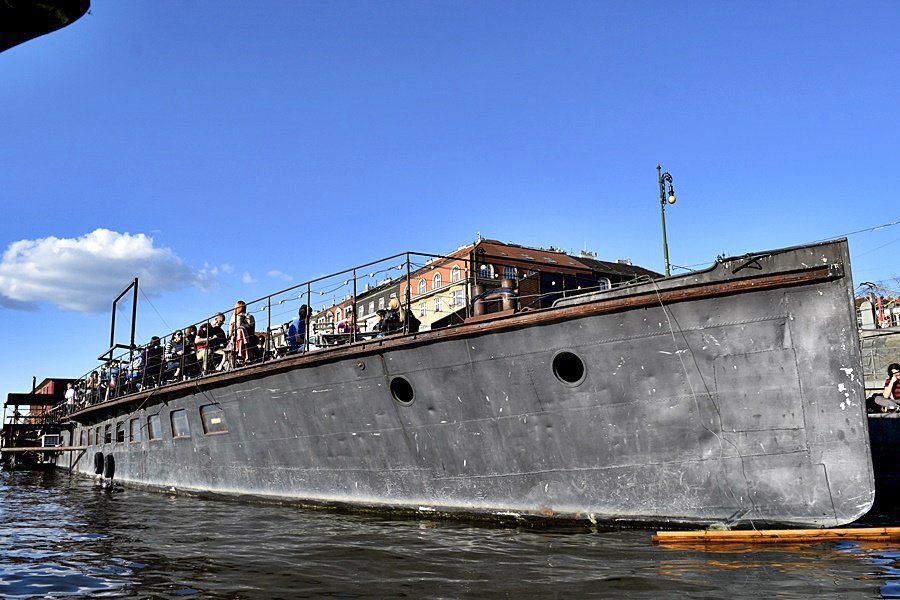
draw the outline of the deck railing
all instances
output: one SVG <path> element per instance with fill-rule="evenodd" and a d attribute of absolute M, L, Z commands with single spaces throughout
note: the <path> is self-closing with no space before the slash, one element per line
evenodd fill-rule
<path fill-rule="evenodd" d="M 228 327 L 234 315 L 234 307 L 225 308 L 205 318 L 160 336 L 157 348 L 134 347 L 114 356 L 76 381 L 76 406 L 60 405 L 53 412 L 60 417 L 89 406 L 107 402 L 143 390 L 161 387 L 227 370 L 239 369 L 295 355 L 321 351 L 337 345 L 353 344 L 383 335 L 410 335 L 407 318 L 402 327 L 392 331 L 375 331 L 378 310 L 388 310 L 391 298 L 396 298 L 403 310 L 431 328 L 455 326 L 472 317 L 474 290 L 504 289 L 500 274 L 491 264 L 504 258 L 482 254 L 458 256 L 405 252 L 297 284 L 246 303 L 246 313 L 253 316 L 254 325 L 249 345 L 239 349 Z M 604 285 L 560 272 L 559 266 L 534 264 L 515 270 L 516 308 L 525 310 L 549 307 L 554 299 L 605 289 Z M 205 324 L 213 322 L 220 312 L 225 318 L 222 328 L 226 335 L 226 346 L 218 348 L 204 370 L 191 338 Z M 287 330 L 303 304 L 311 309 L 300 348 L 293 351 L 287 339 Z M 501 294 L 482 294 L 494 308 L 479 305 L 479 312 L 499 310 Z M 176 331 L 182 331 L 183 346 L 180 353 L 166 352 L 177 349 Z M 340 327 L 352 313 L 354 322 L 342 331 Z"/>

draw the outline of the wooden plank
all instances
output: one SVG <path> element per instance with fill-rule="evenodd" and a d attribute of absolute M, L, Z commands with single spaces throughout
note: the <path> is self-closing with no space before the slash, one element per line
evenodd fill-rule
<path fill-rule="evenodd" d="M 50 452 L 77 451 L 86 450 L 87 446 L 50 446 L 46 447 L 6 447 L 0 448 L 0 452 L 5 453 L 36 452 Z"/>
<path fill-rule="evenodd" d="M 839 540 L 872 540 L 879 541 L 900 540 L 900 527 L 878 527 L 876 528 L 847 528 L 804 530 L 749 530 L 727 531 L 657 531 L 652 539 L 654 543 L 671 545 L 684 544 L 762 544 L 812 542 Z"/>

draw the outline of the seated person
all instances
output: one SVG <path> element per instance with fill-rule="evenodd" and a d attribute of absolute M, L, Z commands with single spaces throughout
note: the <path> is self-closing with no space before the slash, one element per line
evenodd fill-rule
<path fill-rule="evenodd" d="M 144 370 L 142 383 L 146 386 L 155 385 L 158 383 L 162 373 L 163 359 L 163 350 L 161 346 L 161 339 L 157 336 L 153 336 L 150 342 L 144 351 Z"/>
<path fill-rule="evenodd" d="M 183 370 L 182 364 L 185 354 L 184 333 L 180 330 L 176 330 L 172 335 L 165 348 L 165 379 L 170 380 L 176 380 L 180 378 Z"/>
<path fill-rule="evenodd" d="M 243 300 L 238 300 L 234 309 L 231 321 L 229 325 L 229 339 L 232 343 L 231 345 L 235 354 L 234 358 L 241 364 L 247 364 L 251 362 L 255 356 L 256 345 L 255 326 L 255 320 L 252 314 L 248 313 L 246 309 L 246 304 Z"/>
<path fill-rule="evenodd" d="M 290 354 L 307 350 L 307 330 L 310 313 L 309 308 L 306 304 L 303 304 L 298 311 L 298 317 L 289 325 L 287 333 L 287 340 Z"/>
<path fill-rule="evenodd" d="M 390 299 L 382 326 L 382 331 L 387 334 L 397 333 L 402 331 L 404 324 L 404 311 L 401 307 L 398 299 L 395 297 Z"/>
<path fill-rule="evenodd" d="M 376 311 L 377 321 L 373 326 L 372 331 L 381 332 L 378 337 L 383 337 L 384 326 L 384 322 L 387 312 L 385 309 L 379 309 Z"/>
<path fill-rule="evenodd" d="M 217 313 L 211 322 L 207 321 L 200 326 L 194 340 L 196 359 L 200 363 L 202 373 L 206 374 L 217 366 L 220 358 L 224 356 L 224 347 L 226 343 L 226 336 L 222 326 L 226 320 L 222 313 Z"/>
<path fill-rule="evenodd" d="M 346 334 L 355 333 L 359 332 L 359 329 L 355 322 L 354 314 L 350 312 L 345 319 L 340 322 L 337 327 L 337 333 Z"/>
<path fill-rule="evenodd" d="M 900 364 L 892 363 L 887 370 L 887 376 L 882 395 L 873 397 L 874 402 L 881 407 L 881 412 L 896 412 L 900 411 Z"/>

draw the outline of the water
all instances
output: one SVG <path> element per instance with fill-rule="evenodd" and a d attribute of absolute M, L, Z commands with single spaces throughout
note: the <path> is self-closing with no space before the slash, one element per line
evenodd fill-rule
<path fill-rule="evenodd" d="M 57 472 L 0 473 L 0 596 L 6 598 L 85 597 L 174 598 L 710 598 L 900 598 L 900 543 L 834 542 L 792 547 L 734 548 L 728 550 L 678 549 L 652 545 L 650 530 L 590 531 L 554 531 L 475 526 L 462 523 L 387 519 L 310 510 L 183 497 L 129 489 L 114 493 L 97 489 L 90 480 Z"/>

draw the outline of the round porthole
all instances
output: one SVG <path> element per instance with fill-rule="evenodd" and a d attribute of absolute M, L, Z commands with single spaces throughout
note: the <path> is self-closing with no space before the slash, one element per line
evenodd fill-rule
<path fill-rule="evenodd" d="M 585 364 L 579 356 L 569 351 L 561 351 L 556 354 L 553 359 L 552 364 L 553 373 L 558 380 L 565 385 L 570 386 L 577 386 L 583 382 L 586 374 Z"/>
<path fill-rule="evenodd" d="M 414 399 L 414 391 L 408 380 L 403 377 L 394 377 L 390 383 L 390 390 L 393 397 L 396 401 L 404 405 L 408 405 L 412 403 Z"/>

